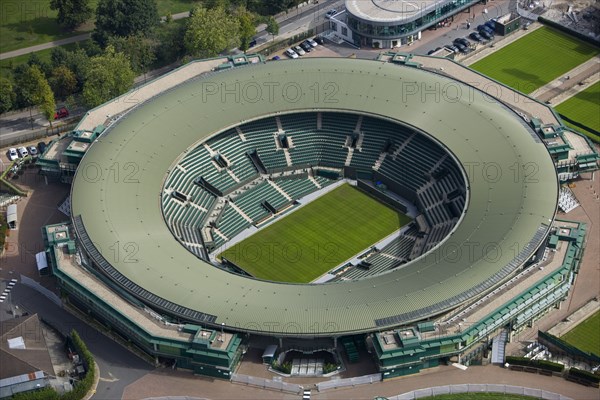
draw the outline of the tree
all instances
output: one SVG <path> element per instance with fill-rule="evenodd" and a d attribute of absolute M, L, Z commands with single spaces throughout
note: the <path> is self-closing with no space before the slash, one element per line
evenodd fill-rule
<path fill-rule="evenodd" d="M 240 12 L 238 16 L 239 24 L 239 32 L 240 44 L 239 49 L 245 52 L 248 50 L 251 41 L 256 33 L 253 15 L 248 12 L 244 10 Z"/>
<path fill-rule="evenodd" d="M 272 38 L 274 42 L 274 37 L 279 34 L 279 25 L 277 22 L 274 17 L 270 16 L 267 20 L 266 25 L 267 23 L 266 29 L 265 27 L 266 32 L 272 35 Z"/>
<path fill-rule="evenodd" d="M 129 60 L 123 53 L 115 52 L 114 48 L 108 45 L 103 55 L 92 57 L 90 60 L 90 64 L 87 70 L 86 77 L 83 89 L 83 95 L 86 102 L 90 107 L 95 107 L 107 101 L 124 93 L 131 88 L 134 80 L 134 73 L 131 68 Z"/>
<path fill-rule="evenodd" d="M 52 67 L 55 68 L 62 65 L 67 65 L 70 53 L 70 52 L 63 47 L 60 46 L 52 48 L 50 58 Z"/>
<path fill-rule="evenodd" d="M 32 106 L 39 106 L 46 117 L 50 122 L 54 119 L 55 103 L 54 96 L 46 78 L 40 69 L 36 64 L 32 66 L 28 66 L 17 76 L 15 76 L 15 82 L 17 90 L 17 95 L 20 99 L 20 103 L 24 106 L 30 108 L 30 114 Z"/>
<path fill-rule="evenodd" d="M 186 28 L 183 24 L 162 24 L 156 31 L 153 37 L 157 42 L 155 49 L 155 55 L 158 64 L 168 64 L 182 57 L 185 53 L 184 42 L 184 36 Z"/>
<path fill-rule="evenodd" d="M 0 114 L 1 114 L 10 110 L 15 106 L 16 100 L 16 95 L 13 88 L 11 81 L 5 78 L 0 78 Z"/>
<path fill-rule="evenodd" d="M 77 79 L 75 75 L 66 65 L 61 65 L 53 69 L 51 76 L 49 80 L 50 85 L 56 97 L 64 99 L 66 97 L 74 93 L 77 88 Z"/>
<path fill-rule="evenodd" d="M 193 56 L 206 57 L 213 57 L 223 51 L 237 46 L 239 42 L 239 23 L 237 19 L 229 14 L 224 8 L 220 7 L 208 10 L 200 6 L 194 9 L 192 15 L 188 20 L 184 37 L 184 45 L 189 54 Z"/>
<path fill-rule="evenodd" d="M 65 65 L 73 72 L 77 80 L 77 89 L 74 91 L 78 91 L 82 90 L 85 80 L 87 76 L 87 72 L 89 68 L 90 62 L 90 58 L 84 50 L 80 48 L 74 51 L 68 51 Z"/>
<path fill-rule="evenodd" d="M 102 45 L 106 45 L 110 36 L 120 36 L 124 37 L 132 35 L 148 35 L 159 22 L 159 17 L 155 0 L 99 0 L 96 12 L 96 28 L 93 37 L 96 41 Z"/>
<path fill-rule="evenodd" d="M 89 4 L 89 0 L 51 0 L 50 7 L 53 10 L 58 10 L 57 20 L 60 25 L 68 29 L 74 29 L 92 17 L 93 13 L 93 9 Z"/>
<path fill-rule="evenodd" d="M 109 44 L 114 48 L 116 52 L 120 52 L 127 55 L 129 59 L 133 70 L 138 73 L 145 73 L 156 59 L 155 52 L 155 42 L 152 40 L 137 34 L 136 36 L 120 37 L 111 37 L 109 40 Z"/>
<path fill-rule="evenodd" d="M 29 55 L 27 63 L 28 66 L 38 66 L 40 70 L 44 75 L 44 76 L 48 76 L 51 70 L 51 67 L 49 63 L 41 59 L 37 53 L 33 52 L 29 54 Z"/>

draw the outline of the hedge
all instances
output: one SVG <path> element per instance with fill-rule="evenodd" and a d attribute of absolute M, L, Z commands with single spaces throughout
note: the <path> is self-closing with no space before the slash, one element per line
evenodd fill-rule
<path fill-rule="evenodd" d="M 84 378 L 75 383 L 73 390 L 62 394 L 57 393 L 54 388 L 48 387 L 35 391 L 25 392 L 19 393 L 13 396 L 13 400 L 81 400 L 90 390 L 95 380 L 95 362 L 92 355 L 83 341 L 74 329 L 71 333 L 71 339 L 76 351 L 83 360 L 85 366 L 87 366 L 87 370 Z"/>
<path fill-rule="evenodd" d="M 562 372 L 564 369 L 564 365 L 544 360 L 532 360 L 528 358 L 522 357 L 507 356 L 506 361 L 508 364 L 525 366 L 557 372 Z"/>
<path fill-rule="evenodd" d="M 590 372 L 572 367 L 569 371 L 569 376 L 574 376 L 580 379 L 594 383 L 600 383 L 600 376 L 594 374 Z"/>

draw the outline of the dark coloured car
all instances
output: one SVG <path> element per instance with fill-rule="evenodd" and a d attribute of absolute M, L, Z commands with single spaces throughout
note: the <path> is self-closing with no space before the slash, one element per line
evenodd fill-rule
<path fill-rule="evenodd" d="M 453 44 L 455 45 L 454 46 L 459 49 L 458 50 L 459 52 L 464 53 L 466 54 L 468 51 L 468 47 L 464 46 L 462 43 L 458 42 L 457 42 Z"/>
<path fill-rule="evenodd" d="M 469 47 L 471 43 L 465 38 L 456 38 L 453 43 L 456 45 L 458 43 L 459 43 L 463 46 L 468 48 Z"/>
<path fill-rule="evenodd" d="M 252 39 L 252 41 L 250 41 L 249 46 L 249 48 L 253 47 L 257 45 L 257 41 L 256 39 Z"/>
<path fill-rule="evenodd" d="M 454 45 L 448 45 L 444 47 L 447 49 L 455 53 L 459 52 L 459 48 Z"/>
<path fill-rule="evenodd" d="M 42 141 L 43 142 L 39 142 L 37 145 L 39 152 L 40 155 L 43 154 L 46 149 L 46 143 Z"/>
<path fill-rule="evenodd" d="M 272 60 L 276 61 L 281 59 L 279 55 L 278 57 L 277 55 L 273 57 L 272 56 Z"/>
<path fill-rule="evenodd" d="M 320 36 L 316 36 L 314 39 L 315 42 L 320 45 L 324 45 L 324 39 Z"/>
<path fill-rule="evenodd" d="M 478 33 L 476 32 L 471 32 L 469 36 L 470 38 L 477 42 L 483 42 L 485 41 L 483 37 Z"/>
<path fill-rule="evenodd" d="M 494 38 L 493 34 L 490 34 L 489 32 L 482 30 L 479 33 L 482 37 L 489 41 L 493 40 Z"/>
<path fill-rule="evenodd" d="M 494 34 L 494 30 L 493 29 L 489 27 L 484 24 L 480 24 L 482 25 L 478 25 L 477 29 L 481 34 L 481 30 L 482 31 L 488 32 L 487 33 L 492 35 Z"/>
<path fill-rule="evenodd" d="M 307 53 L 312 51 L 313 49 L 309 42 L 303 41 L 305 42 L 300 43 L 300 47 Z"/>
<path fill-rule="evenodd" d="M 483 24 L 493 31 L 495 31 L 495 21 L 493 20 L 488 20 L 488 21 Z"/>

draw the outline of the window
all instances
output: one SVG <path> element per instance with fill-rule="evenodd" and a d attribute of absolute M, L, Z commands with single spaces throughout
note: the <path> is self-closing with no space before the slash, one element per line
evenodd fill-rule
<path fill-rule="evenodd" d="M 347 27 L 342 27 L 341 29 L 341 33 L 343 36 L 347 36 L 348 34 L 348 32 Z"/>

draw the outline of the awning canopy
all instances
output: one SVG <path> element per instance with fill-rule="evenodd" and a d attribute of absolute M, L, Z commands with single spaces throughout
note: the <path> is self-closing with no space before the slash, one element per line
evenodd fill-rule
<path fill-rule="evenodd" d="M 36 259 L 37 267 L 38 271 L 42 271 L 43 269 L 48 268 L 47 260 L 45 252 L 40 252 L 36 254 Z"/>
<path fill-rule="evenodd" d="M 263 359 L 267 357 L 273 358 L 274 357 L 277 350 L 278 345 L 269 345 L 265 350 L 262 356 L 263 358 Z"/>

